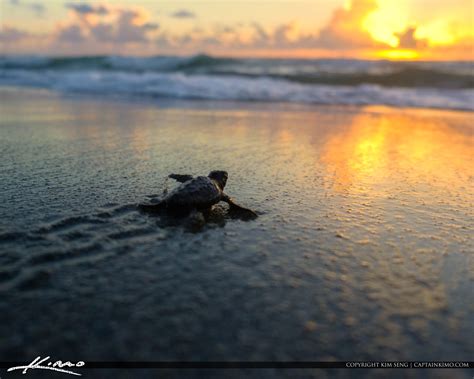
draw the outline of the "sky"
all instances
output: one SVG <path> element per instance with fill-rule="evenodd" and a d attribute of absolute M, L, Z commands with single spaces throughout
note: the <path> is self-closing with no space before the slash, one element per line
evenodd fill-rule
<path fill-rule="evenodd" d="M 186 1 L 152 0 L 85 1 L 80 0 L 0 0 L 0 54 L 32 54 L 65 56 L 114 54 L 121 55 L 189 55 L 203 53 L 220 56 L 285 57 L 311 58 L 326 57 L 330 58 L 456 60 L 472 60 L 474 56 L 474 0 L 251 0 L 190 0 Z"/>

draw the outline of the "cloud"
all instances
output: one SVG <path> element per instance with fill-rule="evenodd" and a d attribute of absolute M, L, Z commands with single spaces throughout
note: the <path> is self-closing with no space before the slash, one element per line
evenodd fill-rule
<path fill-rule="evenodd" d="M 419 49 L 424 48 L 428 46 L 428 39 L 419 39 L 415 37 L 415 35 L 417 28 L 415 27 L 408 27 L 406 30 L 400 33 L 395 33 L 395 36 L 399 39 L 398 46 L 399 48 L 412 49 Z"/>
<path fill-rule="evenodd" d="M 316 42 L 319 47 L 334 48 L 361 48 L 374 47 L 381 44 L 375 42 L 369 33 L 363 28 L 363 24 L 368 15 L 378 9 L 376 0 L 352 0 L 347 8 L 339 8 L 334 11 L 328 24 L 320 30 L 319 35 Z"/>
<path fill-rule="evenodd" d="M 46 9 L 46 8 L 42 3 L 38 2 L 25 2 L 21 0 L 10 0 L 10 4 L 14 6 L 21 7 L 28 9 L 34 12 L 36 15 L 41 16 L 45 13 Z"/>
<path fill-rule="evenodd" d="M 53 32 L 42 33 L 28 33 L 11 26 L 0 29 L 0 45 L 5 45 L 4 50 L 14 52 L 46 52 L 54 54 L 160 54 L 193 54 L 201 52 L 212 54 L 220 54 L 281 56 L 285 55 L 351 57 L 377 57 L 378 52 L 393 49 L 388 44 L 376 41 L 365 28 L 368 19 L 377 9 L 377 3 L 383 5 L 382 0 L 350 0 L 346 6 L 335 9 L 321 29 L 305 30 L 296 22 L 291 21 L 272 26 L 255 22 L 226 24 L 184 23 L 184 27 L 179 29 L 173 28 L 162 30 L 159 24 L 150 19 L 150 14 L 140 7 L 121 5 L 112 2 L 68 0 L 64 5 L 69 11 L 67 18 L 55 25 Z M 392 35 L 398 39 L 398 48 L 422 50 L 423 57 L 464 57 L 472 51 L 472 38 L 461 41 L 461 36 L 448 45 L 434 45 L 416 35 L 431 35 L 421 28 L 409 27 Z M 197 17 L 191 10 L 181 9 L 167 16 L 185 19 Z M 13 6 L 28 6 L 33 11 L 34 0 L 9 0 Z"/>
<path fill-rule="evenodd" d="M 171 14 L 171 17 L 181 19 L 186 19 L 195 18 L 196 16 L 194 12 L 185 9 L 181 9 Z"/>
<path fill-rule="evenodd" d="M 256 22 L 252 23 L 252 28 L 253 26 L 256 36 L 256 38 L 263 41 L 268 40 L 269 36 L 268 34 L 262 26 Z"/>
<path fill-rule="evenodd" d="M 335 51 L 382 48 L 388 48 L 386 44 L 374 40 L 370 34 L 364 27 L 364 22 L 369 15 L 378 9 L 376 0 L 351 0 L 347 7 L 337 8 L 332 14 L 326 25 L 318 31 L 306 32 L 302 31 L 294 21 L 278 25 L 271 29 L 266 29 L 257 22 L 246 24 L 237 24 L 232 26 L 218 27 L 205 33 L 188 33 L 187 38 L 173 38 L 168 36 L 168 44 L 176 44 L 180 41 L 192 42 L 194 46 L 207 47 L 211 41 L 213 46 L 221 45 L 222 48 L 233 49 L 256 50 L 260 49 L 269 50 L 283 49 L 287 50 L 304 49 L 323 49 Z"/>
<path fill-rule="evenodd" d="M 42 14 L 46 11 L 46 9 L 44 5 L 40 3 L 30 3 L 29 5 L 32 10 L 37 14 L 41 15 Z"/>
<path fill-rule="evenodd" d="M 56 41 L 62 43 L 82 43 L 84 46 L 88 44 L 97 48 L 97 43 L 118 44 L 127 44 L 131 43 L 140 44 L 145 44 L 149 42 L 149 34 L 159 29 L 159 24 L 152 22 L 147 22 L 148 18 L 148 14 L 141 8 L 136 8 L 116 7 L 101 5 L 92 5 L 85 3 L 67 3 L 65 6 L 73 11 L 73 20 L 67 24 L 59 27 L 56 33 Z"/>
<path fill-rule="evenodd" d="M 279 45 L 286 45 L 291 42 L 290 41 L 289 35 L 294 29 L 294 25 L 291 23 L 286 23 L 288 24 L 283 24 L 275 28 L 273 32 L 273 36 L 272 37 L 274 44 Z"/>
<path fill-rule="evenodd" d="M 155 23 L 140 23 L 141 15 L 138 11 L 132 10 L 122 10 L 119 15 L 118 19 L 114 25 L 110 25 L 108 41 L 122 43 L 141 42 L 145 42 L 148 40 L 147 33 L 158 29 L 159 25 Z M 93 35 L 95 30 L 91 30 Z"/>
<path fill-rule="evenodd" d="M 105 15 L 109 13 L 109 12 L 108 8 L 102 5 L 97 6 L 93 6 L 89 4 L 85 3 L 66 3 L 65 7 L 71 9 L 78 14 L 85 15 L 93 14 L 100 15 Z"/>
<path fill-rule="evenodd" d="M 86 38 L 80 26 L 76 25 L 70 25 L 59 30 L 57 37 L 57 41 L 64 43 L 68 43 L 72 44 L 84 42 Z"/>
<path fill-rule="evenodd" d="M 2 28 L 0 28 L 0 42 L 7 44 L 15 43 L 19 41 L 24 39 L 29 36 L 29 33 L 23 31 L 14 27 L 8 26 L 2 26 Z"/>

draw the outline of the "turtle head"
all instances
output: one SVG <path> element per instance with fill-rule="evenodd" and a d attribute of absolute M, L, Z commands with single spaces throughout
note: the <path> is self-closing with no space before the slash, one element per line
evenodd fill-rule
<path fill-rule="evenodd" d="M 228 173 L 225 171 L 211 171 L 208 176 L 211 179 L 217 183 L 221 190 L 223 190 L 226 184 L 228 176 Z"/>

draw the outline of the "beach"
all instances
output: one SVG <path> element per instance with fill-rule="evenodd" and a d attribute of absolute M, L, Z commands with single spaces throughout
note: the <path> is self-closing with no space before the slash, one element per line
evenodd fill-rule
<path fill-rule="evenodd" d="M 28 361 L 39 354 L 58 355 L 57 359 L 148 361 L 343 361 L 347 360 L 406 361 L 473 360 L 473 298 L 472 222 L 473 138 L 472 112 L 379 106 L 321 105 L 192 100 L 135 100 L 61 94 L 43 89 L 0 88 L 0 150 L 3 161 L 0 170 L 0 353 L 2 360 Z M 175 186 L 168 173 L 203 175 L 216 168 L 229 171 L 226 192 L 243 205 L 256 210 L 260 216 L 251 222 L 221 217 L 194 233 L 178 225 L 161 225 L 159 218 L 140 213 L 134 205 L 148 200 Z M 455 371 L 451 377 L 471 377 L 469 372 Z"/>

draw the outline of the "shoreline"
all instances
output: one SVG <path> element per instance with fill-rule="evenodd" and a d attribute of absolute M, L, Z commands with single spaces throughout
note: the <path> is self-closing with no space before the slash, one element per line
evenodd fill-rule
<path fill-rule="evenodd" d="M 440 112 L 440 114 L 457 113 L 473 113 L 474 110 L 459 108 L 422 107 L 416 106 L 398 106 L 382 104 L 339 104 L 309 103 L 266 101 L 258 100 L 254 101 L 246 100 L 220 100 L 198 99 L 160 98 L 120 95 L 105 94 L 61 92 L 62 91 L 47 88 L 11 85 L 4 85 L 0 84 L 0 91 L 17 93 L 20 95 L 27 95 L 46 94 L 49 96 L 57 96 L 66 99 L 81 101 L 98 100 L 102 102 L 114 104 L 132 104 L 148 106 L 154 106 L 158 108 L 191 108 L 212 110 L 237 109 L 249 109 L 274 111 L 279 109 L 285 111 L 298 111 L 309 112 L 320 109 L 324 109 L 340 111 L 351 111 L 366 110 L 386 113 L 395 112 Z"/>

